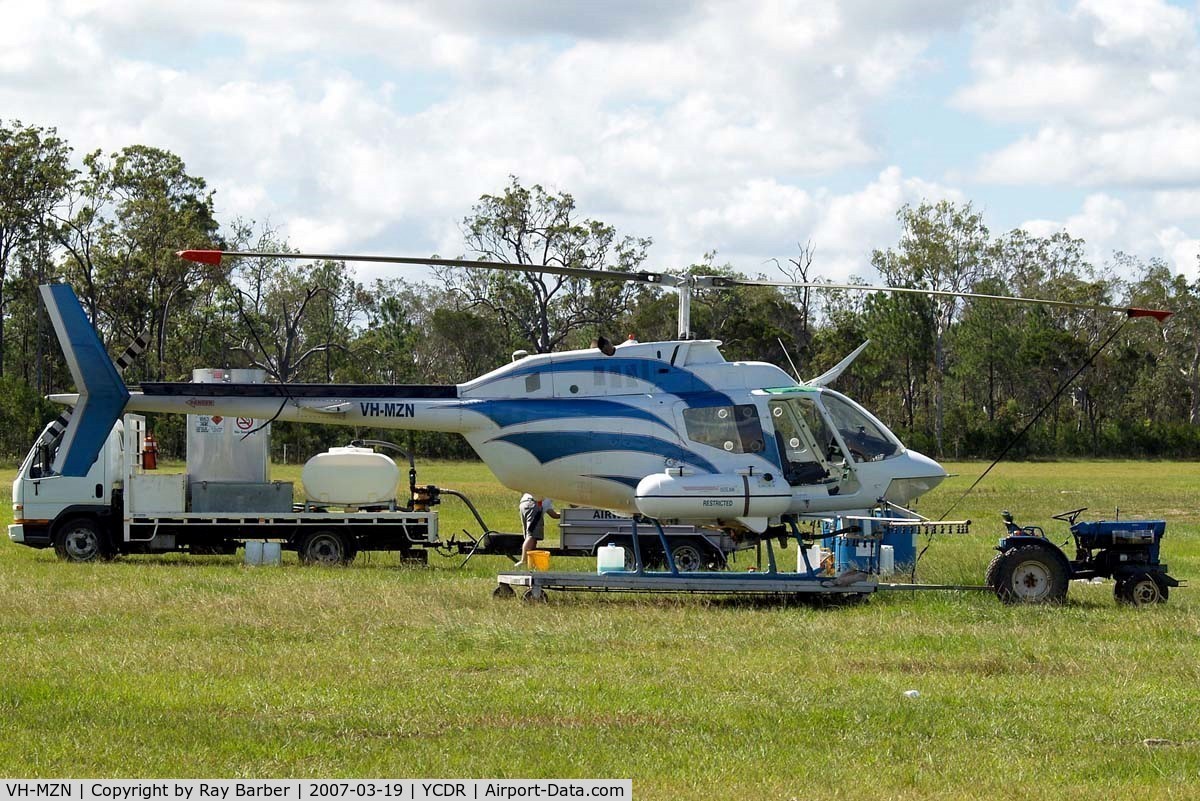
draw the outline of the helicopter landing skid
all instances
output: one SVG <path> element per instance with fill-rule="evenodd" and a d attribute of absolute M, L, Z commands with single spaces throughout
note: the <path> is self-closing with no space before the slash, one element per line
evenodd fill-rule
<path fill-rule="evenodd" d="M 517 588 L 525 588 L 524 597 L 528 600 L 543 600 L 547 590 L 571 591 L 789 596 L 794 595 L 864 597 L 876 591 L 878 584 L 873 577 L 863 574 L 859 577 L 812 577 L 806 574 L 713 572 L 709 573 L 631 572 L 594 573 L 542 572 L 499 573 L 495 597 L 509 597 L 516 593 Z"/>

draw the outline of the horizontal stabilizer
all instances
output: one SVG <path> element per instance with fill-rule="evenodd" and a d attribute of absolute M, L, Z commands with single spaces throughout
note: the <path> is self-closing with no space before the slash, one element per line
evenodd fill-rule
<path fill-rule="evenodd" d="M 52 284 L 39 287 L 42 297 L 79 395 L 74 411 L 64 432 L 52 469 L 62 475 L 80 477 L 86 475 L 129 399 L 129 393 L 74 293 L 67 284 Z"/>

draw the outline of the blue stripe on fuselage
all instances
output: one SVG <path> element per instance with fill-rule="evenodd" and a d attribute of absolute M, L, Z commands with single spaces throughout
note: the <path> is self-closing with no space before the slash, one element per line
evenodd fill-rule
<path fill-rule="evenodd" d="M 559 459 L 589 453 L 612 451 L 625 451 L 657 455 L 691 465 L 711 473 L 719 472 L 712 463 L 700 456 L 674 443 L 646 435 L 595 431 L 578 432 L 518 432 L 497 437 L 490 441 L 507 442 L 527 450 L 542 464 Z"/>
<path fill-rule="evenodd" d="M 673 426 L 648 411 L 615 401 L 596 399 L 542 399 L 483 400 L 467 400 L 458 405 L 465 411 L 475 412 L 484 415 L 501 428 L 524 423 L 546 420 L 592 418 L 622 418 L 643 420 L 663 427 L 674 433 Z"/>
<path fill-rule="evenodd" d="M 609 475 L 597 475 L 593 474 L 584 477 L 606 480 L 621 484 L 635 490 L 640 482 L 641 478 L 633 478 L 625 476 Z"/>
<path fill-rule="evenodd" d="M 490 383 L 507 378 L 544 373 L 587 372 L 626 377 L 649 383 L 665 392 L 685 397 L 696 393 L 709 393 L 722 394 L 690 371 L 656 359 L 614 357 L 593 357 L 522 366 L 488 381 Z"/>

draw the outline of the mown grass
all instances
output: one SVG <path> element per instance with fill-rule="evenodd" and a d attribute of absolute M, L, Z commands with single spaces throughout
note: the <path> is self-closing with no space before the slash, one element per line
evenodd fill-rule
<path fill-rule="evenodd" d="M 1007 608 L 982 593 L 879 594 L 866 605 L 837 609 L 687 598 L 557 594 L 546 606 L 494 601 L 489 594 L 505 560 L 478 556 L 466 567 L 435 557 L 428 568 L 413 568 L 378 553 L 348 569 L 242 568 L 236 558 L 136 557 L 82 567 L 3 541 L 0 552 L 0 774 L 23 776 L 301 776 L 632 777 L 638 798 L 1188 798 L 1200 796 L 1200 605 L 1186 588 L 1160 608 L 1128 609 L 1113 604 L 1110 585 L 1073 585 L 1065 608 Z M 1179 578 L 1200 576 L 1200 463 L 1073 462 L 1002 465 L 954 514 L 976 519 L 972 535 L 938 538 L 921 564 L 920 579 L 978 582 L 1000 529 L 1000 508 L 1066 536 L 1049 514 L 1080 506 L 1169 520 L 1163 555 Z M 480 465 L 431 463 L 420 479 L 465 490 L 497 528 L 516 528 L 515 494 L 499 488 Z M 960 474 L 922 501 L 921 511 L 936 518 L 984 466 L 951 465 Z M 442 518 L 443 536 L 469 524 L 461 505 L 447 499 Z M 554 567 L 591 569 L 587 560 L 560 560 Z"/>

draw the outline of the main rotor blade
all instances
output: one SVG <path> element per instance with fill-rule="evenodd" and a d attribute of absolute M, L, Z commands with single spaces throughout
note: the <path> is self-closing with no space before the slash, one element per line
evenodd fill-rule
<path fill-rule="evenodd" d="M 988 300 L 1026 304 L 1034 304 L 1060 307 L 1125 313 L 1127 317 L 1152 317 L 1161 322 L 1173 315 L 1174 311 L 1126 307 L 1070 301 L 953 291 L 872 285 L 777 281 L 753 279 L 738 279 L 713 276 L 711 285 L 715 287 L 744 286 L 764 286 L 788 288 L 803 288 L 821 290 L 841 290 L 861 292 L 886 292 Z"/>
<path fill-rule="evenodd" d="M 512 272 L 525 272 L 544 273 L 579 278 L 620 281 L 647 284 L 677 285 L 679 279 L 669 274 L 640 271 L 629 273 L 605 270 L 598 270 L 550 265 L 525 265 L 503 262 L 456 259 L 401 257 L 371 255 L 282 253 L 206 250 L 182 250 L 175 254 L 182 259 L 202 264 L 219 265 L 223 257 L 236 258 L 273 258 L 299 260 L 316 260 L 366 262 L 420 266 L 453 267 L 502 270 Z"/>

